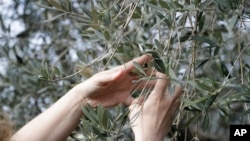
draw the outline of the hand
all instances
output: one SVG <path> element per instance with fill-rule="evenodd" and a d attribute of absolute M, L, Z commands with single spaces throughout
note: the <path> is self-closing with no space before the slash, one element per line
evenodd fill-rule
<path fill-rule="evenodd" d="M 170 94 L 169 94 L 167 89 L 170 83 L 168 79 L 164 74 L 157 72 L 156 75 L 159 79 L 157 79 L 155 86 L 153 90 L 144 103 L 143 103 L 141 98 L 139 98 L 133 101 L 129 108 L 130 108 L 130 112 L 129 116 L 131 124 L 132 129 L 135 135 L 135 140 L 138 141 L 162 141 L 165 135 L 166 135 L 170 128 L 176 111 L 179 106 L 180 102 L 179 98 L 182 92 L 182 91 L 181 87 L 176 87 L 174 95 Z"/>
<path fill-rule="evenodd" d="M 132 83 L 133 80 L 137 80 L 139 79 L 137 75 L 134 75 L 130 73 L 134 70 L 134 66 L 133 62 L 137 62 L 138 64 L 142 65 L 150 61 L 153 58 L 149 55 L 143 55 L 139 57 L 134 59 L 135 60 L 130 61 L 125 64 L 112 69 L 100 72 L 91 77 L 91 78 L 80 84 L 75 87 L 79 94 L 84 94 L 83 97 L 84 101 L 94 107 L 98 105 L 98 104 L 102 104 L 103 106 L 108 107 L 116 105 L 120 103 L 122 103 L 128 105 L 132 102 L 133 98 L 131 96 L 130 98 L 131 91 L 139 84 Z"/>

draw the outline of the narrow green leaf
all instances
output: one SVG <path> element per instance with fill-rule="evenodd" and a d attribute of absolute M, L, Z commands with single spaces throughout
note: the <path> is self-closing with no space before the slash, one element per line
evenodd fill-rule
<path fill-rule="evenodd" d="M 95 112 L 90 105 L 88 105 L 83 107 L 82 106 L 82 110 L 83 112 L 85 117 L 89 120 L 91 120 L 89 121 L 96 125 L 98 125 L 99 121 L 98 123 L 98 119 L 97 116 Z"/>
<path fill-rule="evenodd" d="M 190 35 L 185 35 L 179 38 L 180 43 L 181 42 L 184 42 L 188 40 L 190 37 Z M 177 41 L 177 40 L 176 39 L 176 41 Z"/>
<path fill-rule="evenodd" d="M 83 62 L 85 62 L 86 61 L 84 55 L 83 57 L 83 53 L 79 51 L 77 51 L 76 54 L 79 59 Z"/>
<path fill-rule="evenodd" d="M 210 83 L 210 86 L 209 83 L 210 82 L 212 81 L 208 81 L 204 80 L 204 82 L 198 81 L 196 81 L 196 85 L 197 84 L 200 89 L 201 87 L 201 90 L 203 90 L 207 91 L 211 93 L 213 93 L 216 89 L 211 85 L 214 85 Z"/>
<path fill-rule="evenodd" d="M 136 62 L 133 62 L 133 63 L 135 67 L 139 72 L 145 76 L 147 76 L 147 75 L 144 70 L 144 69 L 141 65 Z"/>
<path fill-rule="evenodd" d="M 102 120 L 103 122 L 103 118 L 104 108 L 103 106 L 99 104 L 97 107 L 97 114 L 99 123 L 103 128 Z"/>
<path fill-rule="evenodd" d="M 208 96 L 205 96 L 198 98 L 192 101 L 188 99 L 183 99 L 184 103 L 185 103 L 183 107 L 187 107 L 190 106 L 195 105 L 208 99 L 210 97 Z"/>
<path fill-rule="evenodd" d="M 250 114 L 250 109 L 248 109 L 239 115 L 241 116 L 239 117 L 243 117 L 246 116 Z"/>
<path fill-rule="evenodd" d="M 70 0 L 66 0 L 65 2 L 65 6 L 67 10 L 67 11 L 71 12 L 72 10 L 72 6 Z"/>
<path fill-rule="evenodd" d="M 156 10 L 163 11 L 163 9 L 156 5 L 152 3 L 146 3 L 146 5 Z"/>
<path fill-rule="evenodd" d="M 102 124 L 105 130 L 106 128 L 106 131 L 109 127 L 108 128 L 109 118 L 110 120 L 109 111 L 108 113 L 107 109 L 104 109 L 102 121 Z"/>
<path fill-rule="evenodd" d="M 39 7 L 44 8 L 50 10 L 55 10 L 55 8 L 45 5 L 44 5 L 40 3 L 33 3 Z"/>
<path fill-rule="evenodd" d="M 43 68 L 42 70 L 41 68 L 41 73 L 42 77 L 48 79 L 48 75 L 46 70 Z"/>
<path fill-rule="evenodd" d="M 216 95 L 210 95 L 210 96 L 204 105 L 204 108 L 203 106 L 204 111 L 208 111 L 211 106 L 212 106 L 216 99 L 218 95 L 219 94 L 214 94 Z"/>
<path fill-rule="evenodd" d="M 103 34 L 101 34 L 103 33 L 97 30 L 95 30 L 95 33 L 98 38 L 104 40 L 106 40 Z"/>
<path fill-rule="evenodd" d="M 164 0 L 159 0 L 159 4 L 160 4 L 162 8 L 166 8 L 166 9 L 170 10 L 170 7 L 167 2 L 163 1 Z"/>
<path fill-rule="evenodd" d="M 158 59 L 154 59 L 153 64 L 154 66 L 159 72 L 164 73 L 166 72 L 166 69 L 164 64 L 162 60 Z"/>
<path fill-rule="evenodd" d="M 48 0 L 49 3 L 53 6 L 57 8 L 62 10 L 63 9 L 61 5 L 61 4 L 54 0 Z"/>
<path fill-rule="evenodd" d="M 196 69 L 202 66 L 210 60 L 211 59 L 205 59 L 200 62 L 198 62 L 197 66 L 196 64 Z"/>
<path fill-rule="evenodd" d="M 94 4 L 93 0 L 91 0 L 91 15 L 93 19 L 94 24 L 97 24 L 98 22 L 98 17 Z"/>
<path fill-rule="evenodd" d="M 228 116 L 228 112 L 226 111 L 224 105 L 223 107 L 219 106 L 218 109 L 219 107 L 220 112 L 222 115 L 223 116 Z"/>
<path fill-rule="evenodd" d="M 60 14 L 49 19 L 42 22 L 45 23 L 50 22 L 55 20 L 64 15 L 66 15 L 66 13 L 61 13 L 63 14 Z"/>
<path fill-rule="evenodd" d="M 91 19 L 93 19 L 91 13 L 88 9 L 84 8 L 82 9 L 84 13 L 84 14 L 90 18 Z"/>
<path fill-rule="evenodd" d="M 111 11 L 107 10 L 105 16 L 102 21 L 103 21 L 106 26 L 110 26 L 111 22 L 111 17 L 110 12 Z"/>
<path fill-rule="evenodd" d="M 239 21 L 239 16 L 240 15 L 237 14 L 233 15 L 233 16 L 230 21 L 229 24 L 229 30 L 233 30 L 233 28 L 237 23 L 238 19 Z"/>
<path fill-rule="evenodd" d="M 167 73 L 170 77 L 172 79 L 177 80 L 177 77 L 173 69 L 169 66 L 167 66 Z"/>
<path fill-rule="evenodd" d="M 213 88 L 207 87 L 203 85 L 204 84 L 197 82 L 199 81 L 190 80 L 186 80 L 187 83 L 197 89 L 201 92 L 208 91 L 209 92 L 213 92 Z"/>
<path fill-rule="evenodd" d="M 158 50 L 161 51 L 162 51 L 164 47 L 163 46 L 156 38 L 155 40 L 154 40 Z"/>
<path fill-rule="evenodd" d="M 159 53 L 155 50 L 150 49 L 146 49 L 145 52 L 151 54 L 153 58 L 159 59 L 160 57 L 159 58 Z"/>
<path fill-rule="evenodd" d="M 232 4 L 230 0 L 215 0 L 215 2 L 224 7 L 228 9 L 232 9 L 232 7 L 233 9 Z"/>
<path fill-rule="evenodd" d="M 186 127 L 190 125 L 192 123 L 197 121 L 197 119 L 198 121 L 201 116 L 201 113 L 197 114 L 196 113 L 193 117 L 189 118 L 189 120 L 185 123 L 184 127 Z"/>
<path fill-rule="evenodd" d="M 179 3 L 177 2 L 179 1 L 174 1 L 174 5 L 178 8 L 181 8 L 182 10 L 183 6 Z"/>
<path fill-rule="evenodd" d="M 195 40 L 201 43 L 207 43 L 211 46 L 217 46 L 216 43 L 213 42 L 213 41 L 206 37 L 194 36 L 190 37 L 194 40 Z"/>
<path fill-rule="evenodd" d="M 104 31 L 104 36 L 107 41 L 111 40 L 110 39 L 110 35 L 108 31 Z"/>
<path fill-rule="evenodd" d="M 210 114 L 206 113 L 203 119 L 202 125 L 202 129 L 205 131 L 208 129 L 209 125 L 209 115 Z"/>
<path fill-rule="evenodd" d="M 215 56 L 219 53 L 220 47 L 218 46 L 216 47 L 215 48 L 213 54 L 213 56 Z"/>
<path fill-rule="evenodd" d="M 202 31 L 205 21 L 205 14 L 202 16 L 201 17 L 199 20 L 199 32 L 203 32 Z"/>

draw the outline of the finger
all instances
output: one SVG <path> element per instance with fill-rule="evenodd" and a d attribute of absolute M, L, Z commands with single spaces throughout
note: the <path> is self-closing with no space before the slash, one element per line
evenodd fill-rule
<path fill-rule="evenodd" d="M 176 101 L 178 98 L 179 100 L 179 98 L 183 92 L 183 90 L 181 86 L 177 86 L 175 89 L 175 92 L 173 97 L 173 101 Z"/>
<path fill-rule="evenodd" d="M 134 69 L 134 65 L 133 62 L 137 62 L 138 64 L 143 65 L 148 62 L 152 59 L 153 59 L 152 56 L 148 55 L 150 54 L 146 54 L 144 55 L 143 55 L 128 62 L 124 64 L 125 67 L 128 72 L 132 71 Z"/>
<path fill-rule="evenodd" d="M 172 109 L 175 114 L 175 111 L 179 108 L 180 104 L 180 99 L 179 98 L 175 100 L 173 104 L 171 109 Z"/>
<path fill-rule="evenodd" d="M 153 90 L 149 96 L 150 97 L 152 97 L 157 98 L 155 97 L 162 98 L 160 97 L 164 96 L 165 91 L 167 87 L 169 84 L 169 80 L 168 80 L 166 75 L 159 72 L 157 72 L 156 75 L 157 78 L 155 86 Z"/>
<path fill-rule="evenodd" d="M 179 108 L 180 104 L 180 99 L 178 99 L 171 105 L 170 110 L 168 114 L 168 116 L 169 116 L 171 121 L 168 123 L 171 125 L 175 117 L 177 109 Z"/>
<path fill-rule="evenodd" d="M 140 90 L 145 89 L 149 89 L 154 88 L 152 87 L 156 84 L 156 80 L 145 80 L 143 81 L 142 81 L 136 85 L 135 89 Z"/>
<path fill-rule="evenodd" d="M 113 81 L 115 81 L 119 79 L 124 75 L 124 71 L 122 70 L 120 70 L 114 73 L 110 73 L 107 71 L 102 72 L 100 73 L 96 76 L 95 77 L 95 78 L 100 85 L 106 85 Z"/>
<path fill-rule="evenodd" d="M 134 101 L 136 100 L 131 96 L 129 96 L 126 100 L 121 103 L 127 106 L 131 105 L 133 102 Z"/>
<path fill-rule="evenodd" d="M 145 97 L 144 96 L 140 96 L 140 97 L 133 99 L 133 100 L 130 104 L 129 109 L 131 112 L 134 108 L 139 107 L 144 103 L 145 99 Z"/>

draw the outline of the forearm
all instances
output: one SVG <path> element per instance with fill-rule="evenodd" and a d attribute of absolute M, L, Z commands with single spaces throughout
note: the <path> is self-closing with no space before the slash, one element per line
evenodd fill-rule
<path fill-rule="evenodd" d="M 39 115 L 27 124 L 17 132 L 16 132 L 12 138 L 12 140 L 21 141 L 33 140 L 36 141 L 60 141 L 65 140 L 68 136 L 75 128 L 79 123 L 82 115 L 81 108 L 82 103 L 83 105 L 82 98 L 82 97 L 80 93 L 78 93 L 76 89 L 72 89 L 47 110 Z"/>
<path fill-rule="evenodd" d="M 135 141 L 163 141 L 164 136 L 163 136 L 159 133 L 160 134 L 149 133 L 145 134 L 137 132 L 134 132 L 135 137 Z M 153 130 L 155 129 L 150 129 Z"/>

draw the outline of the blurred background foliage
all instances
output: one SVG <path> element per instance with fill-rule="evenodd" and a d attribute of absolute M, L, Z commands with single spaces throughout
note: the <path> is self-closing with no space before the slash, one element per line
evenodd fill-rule
<path fill-rule="evenodd" d="M 9 113 L 17 129 L 51 105 L 77 83 L 86 79 L 95 73 L 123 63 L 142 54 L 149 53 L 156 58 L 153 65 L 156 69 L 169 75 L 173 83 L 180 82 L 184 88 L 184 93 L 180 110 L 166 139 L 182 141 L 199 140 L 206 141 L 229 140 L 229 124 L 249 124 L 250 80 L 250 40 L 249 36 L 250 30 L 250 2 L 246 0 L 32 0 L 1 0 L 0 5 L 0 92 L 0 103 L 1 109 Z M 95 109 L 88 107 L 83 109 L 85 116 L 79 126 L 67 140 L 134 140 L 127 119 L 127 108 L 121 105 L 114 108 L 106 109 L 100 106 Z M 139 72 L 143 73 L 140 66 L 136 66 Z"/>

